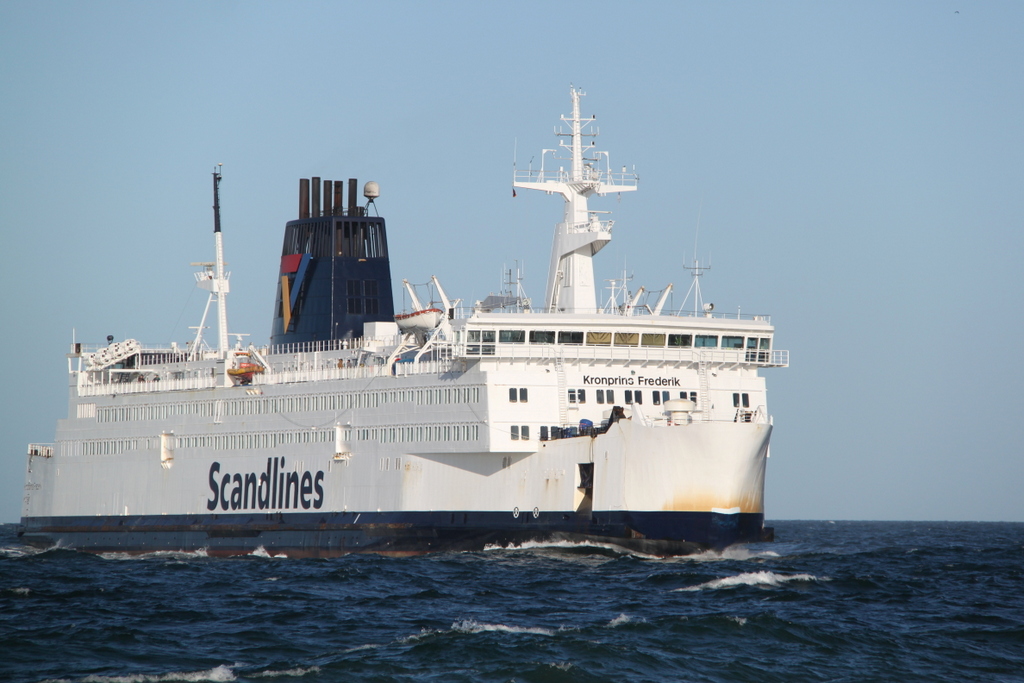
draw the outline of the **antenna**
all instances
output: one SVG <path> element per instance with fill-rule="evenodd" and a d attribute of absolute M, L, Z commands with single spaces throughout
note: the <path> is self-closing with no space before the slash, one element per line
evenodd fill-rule
<path fill-rule="evenodd" d="M 683 267 L 691 272 L 692 281 L 677 315 L 681 315 L 686 308 L 686 302 L 690 299 L 691 292 L 694 296 L 692 312 L 694 316 L 701 314 L 709 317 L 714 307 L 712 303 L 704 303 L 700 286 L 700 277 L 711 268 L 710 262 L 706 265 L 701 265 L 697 257 L 697 248 L 703 203 L 703 194 L 699 207 L 698 216 L 695 233 L 693 263 L 692 267 L 684 263 Z"/>

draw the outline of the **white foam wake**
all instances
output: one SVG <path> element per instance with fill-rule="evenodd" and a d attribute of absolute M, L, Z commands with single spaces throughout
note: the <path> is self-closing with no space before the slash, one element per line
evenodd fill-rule
<path fill-rule="evenodd" d="M 772 587 L 777 587 L 791 581 L 819 581 L 818 577 L 808 574 L 783 575 L 768 571 L 759 571 L 739 574 L 739 575 L 712 580 L 699 585 L 674 589 L 676 591 L 698 591 L 708 589 L 730 588 L 738 586 L 750 585 Z"/>
<path fill-rule="evenodd" d="M 622 555 L 627 555 L 647 559 L 662 559 L 657 556 L 642 553 L 608 543 L 581 541 L 554 540 L 552 541 L 531 541 L 505 546 L 489 544 L 484 547 L 484 551 L 512 551 L 544 549 L 579 549 L 592 548 L 606 550 Z"/>
<path fill-rule="evenodd" d="M 289 677 L 300 677 L 309 674 L 315 674 L 320 672 L 320 667 L 315 666 L 309 667 L 297 667 L 292 669 L 282 670 L 269 670 L 248 675 L 247 677 L 256 678 Z"/>
<path fill-rule="evenodd" d="M 644 623 L 646 620 L 642 618 L 635 618 L 623 613 L 613 619 L 607 624 L 607 628 L 615 628 L 622 625 L 632 623 Z"/>
<path fill-rule="evenodd" d="M 554 631 L 538 627 L 528 627 L 510 626 L 502 624 L 495 624 L 481 623 L 474 620 L 463 620 L 452 624 L 451 630 L 457 632 L 470 633 L 493 632 L 516 633 L 525 633 L 543 635 L 554 635 Z"/>
<path fill-rule="evenodd" d="M 0 557 L 18 558 L 28 556 L 33 556 L 48 550 L 51 548 L 42 549 L 29 546 L 16 545 L 10 546 L 0 547 Z"/>
<path fill-rule="evenodd" d="M 203 683 L 207 682 L 218 683 L 235 681 L 236 677 L 229 666 L 222 665 L 209 670 L 189 672 L 174 672 L 154 675 L 134 674 L 122 676 L 104 676 L 90 675 L 83 679 L 81 683 L 167 683 L 183 681 L 189 683 Z"/>
<path fill-rule="evenodd" d="M 137 560 L 160 559 L 183 560 L 202 558 L 208 558 L 206 547 L 191 551 L 153 551 L 141 553 L 112 552 L 98 553 L 99 557 L 106 560 Z"/>

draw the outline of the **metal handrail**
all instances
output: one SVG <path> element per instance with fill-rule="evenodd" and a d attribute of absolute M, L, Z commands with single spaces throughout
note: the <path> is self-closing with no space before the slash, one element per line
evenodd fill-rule
<path fill-rule="evenodd" d="M 533 360 L 550 361 L 556 349 L 563 360 L 613 360 L 655 362 L 659 361 L 697 363 L 702 360 L 716 364 L 741 364 L 765 367 L 786 367 L 789 363 L 789 350 L 718 349 L 687 347 L 683 348 L 628 346 L 549 344 L 525 344 L 460 342 L 451 345 L 455 356 L 470 359 L 505 360 Z M 472 354 L 471 349 L 480 349 Z"/>

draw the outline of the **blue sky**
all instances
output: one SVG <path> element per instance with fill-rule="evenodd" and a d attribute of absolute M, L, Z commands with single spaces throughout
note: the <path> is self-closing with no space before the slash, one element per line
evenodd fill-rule
<path fill-rule="evenodd" d="M 712 258 L 702 289 L 718 310 L 772 314 L 778 347 L 791 350 L 791 368 L 767 371 L 775 430 L 766 490 L 768 518 L 1024 520 L 1024 451 L 1018 414 L 1023 371 L 1012 350 L 1023 336 L 1024 288 L 1018 269 L 1024 250 L 1024 4 L 999 2 L 811 3 L 492 3 L 7 2 L 0 5 L 0 242 L 3 254 L 0 351 L 7 362 L 0 425 L 0 522 L 19 518 L 26 443 L 53 441 L 55 420 L 67 412 L 65 353 L 72 338 L 96 344 L 110 334 L 154 344 L 187 339 L 205 304 L 187 264 L 212 258 L 210 170 L 223 162 L 222 213 L 231 280 L 230 329 L 267 341 L 283 224 L 296 215 L 298 177 L 378 180 L 380 213 L 388 218 L 393 278 L 423 282 L 436 273 L 452 296 L 474 301 L 499 288 L 502 264 L 524 262 L 528 294 L 542 297 L 552 228 L 562 215 L 558 198 L 510 191 L 513 148 L 522 164 L 553 144 L 552 128 L 569 108 L 569 83 L 584 88 L 583 111 L 598 116 L 600 149 L 640 173 L 640 191 L 594 203 L 615 213 L 615 238 L 594 263 L 599 282 L 627 270 L 651 290 L 672 282 L 684 293 L 699 213 L 701 258 Z"/>

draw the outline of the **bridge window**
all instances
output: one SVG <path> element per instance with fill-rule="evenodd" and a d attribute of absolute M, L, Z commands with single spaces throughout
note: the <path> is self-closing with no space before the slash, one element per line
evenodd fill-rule
<path fill-rule="evenodd" d="M 500 330 L 498 339 L 500 343 L 525 343 L 525 330 Z"/>
<path fill-rule="evenodd" d="M 723 336 L 722 341 L 722 349 L 742 349 L 744 338 L 739 336 Z"/>
<path fill-rule="evenodd" d="M 472 355 L 494 355 L 495 349 L 493 344 L 495 339 L 495 330 L 468 330 L 468 343 L 466 349 L 466 353 Z M 479 342 L 485 342 L 481 345 Z"/>
<path fill-rule="evenodd" d="M 696 335 L 696 342 L 695 346 L 699 348 L 718 348 L 718 335 Z"/>
<path fill-rule="evenodd" d="M 688 334 L 668 334 L 668 346 L 673 347 L 688 348 L 692 346 L 693 336 Z"/>
<path fill-rule="evenodd" d="M 584 334 L 582 331 L 560 331 L 558 334 L 558 344 L 567 344 L 582 345 Z"/>
<path fill-rule="evenodd" d="M 596 332 L 592 331 L 587 333 L 586 340 L 587 345 L 610 345 L 612 336 L 610 332 Z"/>
<path fill-rule="evenodd" d="M 768 351 L 770 342 L 770 338 L 764 338 L 748 337 L 746 344 L 747 351 L 746 354 L 746 361 L 768 362 Z"/>
<path fill-rule="evenodd" d="M 529 335 L 530 343 L 536 343 L 551 344 L 555 343 L 555 332 L 553 331 L 531 330 Z"/>
<path fill-rule="evenodd" d="M 637 346 L 639 339 L 639 334 L 633 333 L 616 332 L 614 342 L 616 346 Z"/>
<path fill-rule="evenodd" d="M 664 334 L 643 333 L 641 340 L 641 345 L 647 347 L 665 347 L 666 335 Z"/>

